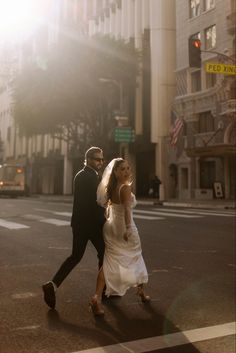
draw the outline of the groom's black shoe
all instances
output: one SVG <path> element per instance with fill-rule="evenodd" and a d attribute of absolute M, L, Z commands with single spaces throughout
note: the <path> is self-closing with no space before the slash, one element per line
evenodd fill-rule
<path fill-rule="evenodd" d="M 54 287 L 52 282 L 46 282 L 42 287 L 44 294 L 44 300 L 48 306 L 52 309 L 55 309 L 56 301 L 56 299 Z"/>

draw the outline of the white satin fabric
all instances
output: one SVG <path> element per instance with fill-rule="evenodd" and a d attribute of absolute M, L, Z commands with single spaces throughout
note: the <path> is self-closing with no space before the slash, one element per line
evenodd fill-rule
<path fill-rule="evenodd" d="M 130 287 L 137 286 L 138 284 L 147 283 L 148 279 L 148 276 L 145 264 L 142 256 L 142 252 L 140 240 L 137 228 L 133 220 L 133 214 L 131 224 L 132 233 L 127 242 L 124 240 L 123 236 L 126 230 L 124 216 L 124 206 L 121 204 L 114 204 L 114 203 L 109 206 L 109 216 L 104 226 L 105 256 L 104 254 L 103 268 L 106 285 L 106 296 L 115 295 L 123 296 Z M 132 195 L 132 201 L 131 208 L 135 207 L 137 202 L 133 193 Z"/>

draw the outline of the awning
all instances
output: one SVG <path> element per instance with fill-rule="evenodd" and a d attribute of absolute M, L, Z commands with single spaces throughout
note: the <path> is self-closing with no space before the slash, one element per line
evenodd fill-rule
<path fill-rule="evenodd" d="M 188 157 L 218 157 L 226 155 L 235 155 L 236 157 L 236 146 L 234 145 L 213 145 L 215 146 L 210 145 L 212 146 L 207 146 L 191 148 L 186 149 L 186 153 Z"/>

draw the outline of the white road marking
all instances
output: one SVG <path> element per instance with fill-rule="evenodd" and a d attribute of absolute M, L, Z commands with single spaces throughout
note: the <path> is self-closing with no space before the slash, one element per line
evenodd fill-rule
<path fill-rule="evenodd" d="M 27 292 L 23 293 L 17 293 L 10 296 L 14 299 L 26 299 L 34 297 L 36 297 L 38 294 L 30 292 Z"/>
<path fill-rule="evenodd" d="M 72 212 L 62 212 L 50 210 L 48 209 L 34 208 L 34 210 L 39 211 L 50 213 L 57 215 L 65 216 L 68 217 L 66 216 L 70 217 L 72 216 Z"/>
<path fill-rule="evenodd" d="M 68 250 L 71 248 L 67 247 L 54 247 L 50 246 L 49 248 L 48 246 L 48 249 L 61 250 Z"/>
<path fill-rule="evenodd" d="M 38 211 L 47 212 L 51 213 L 54 212 L 54 211 L 47 209 L 42 208 L 44 209 L 41 208 L 34 208 L 34 210 Z"/>
<path fill-rule="evenodd" d="M 14 222 L 10 222 L 2 219 L 0 219 L 0 226 L 8 229 L 19 229 L 30 228 L 30 227 L 25 225 Z"/>
<path fill-rule="evenodd" d="M 175 213 L 161 212 L 155 211 L 139 210 L 134 210 L 134 214 L 139 213 L 141 213 L 153 215 L 165 216 L 172 217 L 189 218 L 201 218 L 201 216 L 195 215 L 187 215 Z"/>
<path fill-rule="evenodd" d="M 25 214 L 24 216 L 23 214 L 23 218 L 24 218 L 32 220 L 40 220 L 44 218 L 44 217 L 36 215 L 29 214 Z"/>
<path fill-rule="evenodd" d="M 176 210 L 166 208 L 162 209 L 158 208 L 152 208 L 151 210 L 165 213 L 166 211 L 174 213 L 194 214 L 197 215 L 217 216 L 224 217 L 234 217 L 235 215 L 236 214 L 222 213 L 216 212 L 200 211 L 198 210 L 194 211 L 184 210 L 180 210 L 174 209 Z"/>
<path fill-rule="evenodd" d="M 27 326 L 15 328 L 13 331 L 22 330 L 34 330 L 40 328 L 40 325 L 30 325 L 32 326 Z"/>
<path fill-rule="evenodd" d="M 53 214 L 58 215 L 69 217 L 73 216 L 72 215 L 72 212 L 53 212 Z"/>
<path fill-rule="evenodd" d="M 162 217 L 156 217 L 152 216 L 138 215 L 134 214 L 133 217 L 133 218 L 140 219 L 156 220 L 160 220 L 165 218 Z"/>
<path fill-rule="evenodd" d="M 216 338 L 223 337 L 235 334 L 235 322 L 231 322 L 225 324 L 206 327 L 179 332 L 169 334 L 161 336 L 152 337 L 128 342 L 120 343 L 107 346 L 94 348 L 90 349 L 81 350 L 73 353 L 125 353 L 130 352 L 135 353 L 139 353 L 163 349 L 192 343 Z"/>
<path fill-rule="evenodd" d="M 210 210 L 204 209 L 199 209 L 199 208 L 197 209 L 191 208 L 192 211 L 203 211 L 207 213 L 218 213 L 220 212 L 222 214 L 230 214 L 236 216 L 236 211 L 230 210 L 232 211 L 228 210 L 221 209 L 223 210 L 221 210 L 217 209 L 219 210 L 214 209 Z"/>
<path fill-rule="evenodd" d="M 69 223 L 71 222 L 62 220 L 51 218 L 52 219 L 48 218 L 44 218 L 39 221 L 41 222 L 46 223 L 58 226 L 68 226 L 71 224 Z"/>

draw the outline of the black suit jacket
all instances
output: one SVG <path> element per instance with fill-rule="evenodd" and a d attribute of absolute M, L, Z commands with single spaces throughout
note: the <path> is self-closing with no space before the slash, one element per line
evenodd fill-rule
<path fill-rule="evenodd" d="M 94 170 L 86 166 L 77 173 L 74 179 L 74 194 L 73 209 L 71 221 L 71 225 L 73 228 L 88 229 L 95 229 L 104 225 L 105 219 L 104 212 L 104 208 L 98 205 L 96 201 L 97 197 L 96 193 L 99 182 L 98 176 Z"/>

